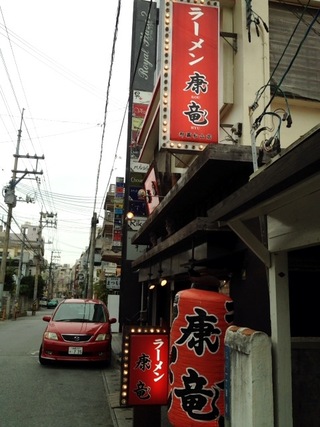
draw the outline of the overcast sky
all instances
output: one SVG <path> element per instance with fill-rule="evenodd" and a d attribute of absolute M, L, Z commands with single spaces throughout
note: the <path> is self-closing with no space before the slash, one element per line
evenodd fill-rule
<path fill-rule="evenodd" d="M 91 219 L 94 209 L 100 217 L 98 223 L 102 226 L 103 202 L 108 185 L 115 182 L 116 176 L 124 176 L 127 129 L 126 109 L 129 93 L 129 79 L 133 0 L 122 0 L 111 81 L 110 76 L 112 51 L 119 0 L 56 0 L 52 2 L 45 0 L 5 0 L 0 3 L 0 177 L 1 190 L 11 181 L 22 109 L 24 109 L 19 155 L 45 156 L 36 166 L 35 160 L 19 159 L 18 170 L 32 170 L 43 171 L 43 175 L 27 175 L 16 186 L 16 197 L 35 199 L 33 204 L 19 201 L 13 211 L 12 229 L 16 232 L 26 221 L 39 226 L 40 212 L 57 213 L 57 228 L 45 227 L 43 231 L 45 242 L 45 258 L 50 261 L 51 253 L 60 254 L 60 263 L 73 265 L 89 244 Z M 0 225 L 6 220 L 7 205 L 0 194 Z M 107 117 L 104 138 L 103 131 L 104 113 L 107 107 Z M 35 180 L 36 176 L 41 180 L 39 186 Z M 109 98 L 106 102 L 109 82 Z M 98 171 L 101 158 L 100 175 Z"/>

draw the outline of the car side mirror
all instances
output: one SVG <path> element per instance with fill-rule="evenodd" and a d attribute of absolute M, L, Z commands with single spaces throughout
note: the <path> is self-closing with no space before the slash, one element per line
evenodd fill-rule
<path fill-rule="evenodd" d="M 117 322 L 117 319 L 115 318 L 110 318 L 109 321 L 110 324 L 113 324 Z"/>
<path fill-rule="evenodd" d="M 43 316 L 42 320 L 48 322 L 50 322 L 51 318 L 51 316 L 46 315 L 44 316 Z"/>

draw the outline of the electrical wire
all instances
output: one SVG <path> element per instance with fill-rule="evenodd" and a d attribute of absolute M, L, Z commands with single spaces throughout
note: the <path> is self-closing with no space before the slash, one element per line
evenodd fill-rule
<path fill-rule="evenodd" d="M 266 88 L 271 86 L 272 79 L 280 65 L 281 62 L 285 55 L 300 24 L 310 2 L 310 0 L 309 0 L 308 5 L 306 5 L 296 24 L 294 29 L 291 34 L 288 41 L 273 70 L 267 83 L 261 88 L 259 90 L 256 94 L 256 98 L 253 104 L 253 106 L 257 106 L 260 99 L 264 92 L 265 92 Z M 279 89 L 280 91 L 280 85 L 276 86 L 274 85 L 275 90 L 274 91 L 275 95 Z M 270 101 L 268 105 L 265 109 L 266 110 L 270 104 Z M 286 100 L 287 102 L 287 98 L 285 98 Z M 255 109 L 256 107 L 252 108 Z"/>
<path fill-rule="evenodd" d="M 0 35 L 4 35 L 6 38 L 10 39 L 10 42 L 14 44 L 18 47 L 26 52 L 42 63 L 49 67 L 70 81 L 98 98 L 102 98 L 100 89 L 88 82 L 83 79 L 76 74 L 72 72 L 59 63 L 42 52 L 12 31 L 6 27 L 8 26 L 0 24 L 0 29 L 4 29 L 5 33 L 4 34 L 0 32 Z M 3 17 L 2 9 L 0 5 L 0 10 Z"/>
<path fill-rule="evenodd" d="M 314 24 L 317 20 L 320 14 L 320 9 L 319 9 L 313 18 L 306 31 L 296 50 L 296 51 L 291 60 L 285 72 L 279 82 L 276 86 L 275 90 L 271 98 L 268 103 L 265 107 L 261 115 L 256 119 L 254 124 L 256 128 L 260 125 L 262 118 L 266 113 L 267 110 L 271 104 L 282 84 L 285 78 L 292 67 L 293 64 L 304 43 Z M 297 29 L 295 28 L 294 32 Z"/>
<path fill-rule="evenodd" d="M 110 69 L 109 73 L 107 89 L 104 117 L 102 129 L 101 143 L 100 148 L 100 152 L 97 172 L 96 185 L 95 193 L 94 208 L 94 213 L 96 210 L 96 203 L 99 185 L 100 173 L 103 154 L 104 143 L 104 139 L 106 126 L 106 119 L 108 110 L 109 98 L 112 74 L 114 61 L 115 51 L 115 47 L 117 38 L 120 12 L 121 8 L 121 0 L 119 0 L 118 3 L 115 28 L 111 56 Z"/>
<path fill-rule="evenodd" d="M 38 201 L 40 201 L 42 206 L 42 208 L 47 207 L 47 203 L 50 196 L 50 192 L 48 191 L 46 192 L 47 196 L 43 197 L 43 192 L 39 185 L 39 180 L 36 180 L 36 189 L 33 185 L 32 193 L 37 195 Z M 24 123 L 25 127 L 27 131 L 29 141 L 32 141 L 32 139 L 26 123 Z M 78 213 L 83 213 L 83 203 L 78 205 Z M 70 198 L 66 196 L 66 205 L 71 206 L 72 208 L 72 204 L 68 203 L 70 202 Z M 9 31 L 6 30 L 6 32 L 7 38 L 11 40 L 12 36 L 12 32 L 10 38 Z M 94 204 L 98 201 L 100 202 L 100 198 L 99 200 L 95 195 Z M 65 209 L 64 212 L 72 212 L 72 210 L 70 209 Z M 105 128 L 106 122 L 106 118 L 105 116 L 104 124 L 104 128 Z M 90 201 L 92 207 L 92 203 L 89 197 L 85 199 L 90 200 Z M 10 111 L 9 114 L 11 118 L 13 116 Z M 114 164 L 115 163 L 117 156 L 116 154 L 114 161 Z M 23 45 L 25 45 L 25 41 L 22 41 Z M 28 45 L 28 48 L 30 52 L 30 45 Z M 122 124 L 121 128 L 121 132 L 122 132 L 123 124 Z M 33 50 L 34 52 L 34 50 L 31 46 L 31 50 Z M 108 91 L 110 89 L 109 88 L 110 84 L 108 87 Z M 114 165 L 113 163 L 113 167 L 112 170 L 114 169 Z M 113 51 L 113 56 L 114 54 L 114 49 Z M 109 100 L 109 95 L 107 99 Z M 98 179 L 97 183 L 99 181 L 99 177 Z M 39 56 L 37 53 L 37 57 Z M 106 106 L 107 108 L 107 103 Z M 118 145 L 117 148 L 118 150 Z M 47 210 L 49 209 L 44 209 Z"/>
<path fill-rule="evenodd" d="M 148 26 L 149 19 L 151 14 L 152 0 L 149 0 L 149 7 L 146 16 L 144 29 L 141 37 L 140 44 L 136 61 L 132 75 L 129 87 L 129 92 L 125 110 L 121 124 L 121 127 L 117 143 L 117 150 L 118 149 L 123 128 L 126 117 L 127 111 L 129 107 L 129 103 L 131 98 L 131 93 L 133 89 L 134 80 L 138 69 L 139 61 L 142 51 L 144 40 Z M 114 158 L 107 185 L 105 191 L 103 202 L 106 198 L 109 188 L 116 159 L 117 155 L 117 151 L 116 149 L 116 154 Z M 103 207 L 102 204 L 99 211 L 99 216 Z M 138 127 L 138 132 L 141 130 L 142 122 L 139 129 Z"/>
<path fill-rule="evenodd" d="M 100 216 L 103 205 L 108 192 L 114 170 L 115 163 L 117 159 L 117 154 L 120 143 L 122 133 L 124 126 L 129 105 L 130 97 L 130 93 L 132 89 L 139 62 L 139 59 L 141 55 L 144 39 L 146 33 L 148 22 L 150 15 L 152 3 L 152 0 L 149 0 L 149 7 L 147 15 L 144 29 L 139 48 L 135 66 L 129 87 L 129 91 L 128 98 L 123 116 L 120 129 L 119 134 L 117 141 L 116 150 L 109 176 L 104 195 L 99 211 L 99 216 Z M 109 77 L 109 83 L 112 81 Z M 105 117 L 104 124 L 106 120 L 106 114 Z"/>
<path fill-rule="evenodd" d="M 110 89 L 113 63 L 116 50 L 116 43 L 121 5 L 121 0 L 118 4 L 118 9 L 112 54 L 111 68 L 110 70 L 106 100 L 103 125 L 99 124 L 98 125 L 103 127 L 100 150 L 100 155 L 95 194 L 93 202 L 95 211 L 97 204 L 100 200 L 97 196 L 100 178 L 100 173 L 104 143 L 104 139 L 106 131 L 107 121 L 107 117 L 110 95 L 109 93 Z M 52 206 L 57 206 L 57 204 L 64 205 L 64 200 L 59 201 L 58 196 L 50 191 L 41 189 L 38 178 L 33 184 L 32 180 L 28 192 L 28 196 L 36 195 L 37 199 L 41 204 L 44 210 L 55 210 L 50 208 Z M 47 57 L 17 36 L 5 26 L 0 25 L 0 29 L 5 29 L 5 36 L 11 43 L 11 49 L 13 52 L 13 47 L 12 43 L 27 51 L 40 60 L 50 66 L 54 66 L 55 69 L 60 68 L 48 57 Z M 113 161 L 112 167 L 109 175 L 108 186 L 111 182 L 112 174 L 115 169 L 115 164 L 119 157 L 118 153 L 120 142 L 120 140 L 123 130 L 128 108 L 128 100 L 124 112 L 116 148 L 116 152 Z M 83 202 L 77 205 L 78 201 L 77 200 L 74 204 L 69 196 L 65 195 L 65 206 L 70 206 L 64 208 L 63 212 L 68 213 L 74 213 L 74 210 L 77 210 L 78 215 L 82 215 L 84 209 Z M 27 139 L 23 138 L 22 141 L 27 141 L 32 143 L 32 139 L 30 133 L 27 123 L 24 122 L 24 126 L 26 130 L 28 138 Z M 23 193 L 22 182 L 20 182 L 17 190 Z M 8 108 L 8 114 L 12 119 L 14 116 Z M 43 178 L 43 183 L 46 184 L 46 174 Z M 104 197 L 101 200 L 101 205 L 104 203 Z M 87 204 L 92 206 L 92 200 Z M 22 84 L 21 78 L 19 79 L 21 86 Z M 132 81 L 129 88 L 132 89 Z M 141 52 L 141 47 L 139 51 L 139 57 Z M 150 11 L 152 1 L 150 1 Z M 67 222 L 65 222 L 66 226 L 67 228 L 68 226 Z M 0 96 L 1 94 L 1 86 L 0 88 Z M 106 192 L 108 189 L 107 185 Z M 24 94 L 26 98 L 25 91 Z M 14 123 L 12 123 L 15 128 Z"/>

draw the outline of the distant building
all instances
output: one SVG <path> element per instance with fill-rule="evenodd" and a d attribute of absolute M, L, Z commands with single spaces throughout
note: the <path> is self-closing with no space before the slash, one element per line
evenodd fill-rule
<path fill-rule="evenodd" d="M 43 257 L 44 253 L 44 242 L 41 238 L 39 242 L 39 226 L 37 226 L 26 223 L 21 228 L 21 233 L 10 233 L 7 257 L 7 266 L 11 264 L 18 267 L 21 259 L 21 271 L 23 276 L 35 275 L 36 271 L 36 264 L 35 257 L 39 252 Z M 2 256 L 2 252 L 5 236 L 5 231 L 2 225 L 0 225 L 0 259 Z"/>

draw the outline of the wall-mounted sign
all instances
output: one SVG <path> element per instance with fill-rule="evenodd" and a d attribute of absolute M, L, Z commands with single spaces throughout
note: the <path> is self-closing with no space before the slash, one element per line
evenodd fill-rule
<path fill-rule="evenodd" d="M 133 326 L 128 328 L 123 334 L 122 366 L 121 377 L 121 387 L 120 406 L 149 405 L 166 405 L 168 398 L 168 384 L 169 338 L 168 333 L 165 329 L 158 327 L 143 327 Z"/>
<path fill-rule="evenodd" d="M 120 290 L 120 278 L 118 277 L 107 277 L 106 281 L 106 285 L 107 289 L 112 290 Z"/>
<path fill-rule="evenodd" d="M 170 6 L 165 17 L 163 45 L 161 89 L 162 98 L 160 102 L 160 125 L 159 140 L 160 148 L 191 150 L 195 152 L 198 143 L 199 149 L 203 149 L 205 144 L 218 142 L 219 128 L 219 101 L 218 97 L 219 77 L 219 7 L 217 2 L 209 1 L 203 4 L 193 0 L 187 2 L 173 1 L 168 2 Z"/>
<path fill-rule="evenodd" d="M 145 198 L 148 215 L 150 215 L 153 211 L 159 204 L 160 202 L 160 198 L 158 185 L 158 181 L 156 175 L 156 173 L 154 167 L 150 167 L 148 174 L 146 176 L 144 183 L 145 194 Z"/>
<path fill-rule="evenodd" d="M 128 229 L 134 231 L 138 231 L 142 226 L 145 223 L 146 219 L 147 218 L 141 217 L 134 217 L 133 219 L 128 221 Z"/>
<path fill-rule="evenodd" d="M 113 234 L 113 246 L 121 246 L 122 235 L 123 219 L 123 211 L 124 191 L 125 187 L 124 186 L 124 177 L 117 177 L 116 180 L 115 194 L 114 203 L 114 218 L 113 223 L 114 221 Z"/>

